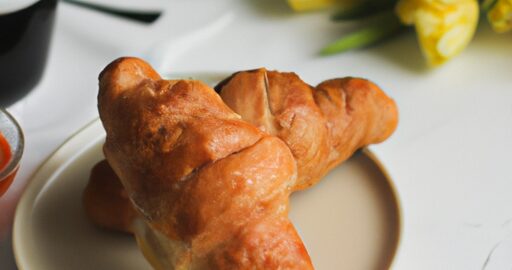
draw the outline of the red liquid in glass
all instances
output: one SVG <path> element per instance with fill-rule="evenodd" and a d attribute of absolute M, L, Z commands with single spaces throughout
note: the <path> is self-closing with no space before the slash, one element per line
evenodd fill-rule
<path fill-rule="evenodd" d="M 3 134 L 0 133 L 0 171 L 4 170 L 7 166 L 12 157 L 11 150 L 9 145 Z M 13 181 L 15 175 L 17 171 L 17 168 L 14 170 L 8 175 L 2 179 L 0 179 L 0 196 L 2 196 L 7 190 Z"/>

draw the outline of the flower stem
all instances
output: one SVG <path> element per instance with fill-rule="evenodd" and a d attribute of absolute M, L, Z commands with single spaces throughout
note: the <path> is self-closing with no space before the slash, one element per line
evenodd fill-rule
<path fill-rule="evenodd" d="M 483 0 L 480 5 L 481 9 L 483 12 L 487 12 L 492 9 L 492 7 L 496 4 L 497 0 Z"/>
<path fill-rule="evenodd" d="M 353 49 L 369 46 L 385 39 L 397 33 L 405 27 L 400 22 L 398 18 L 394 13 L 393 10 L 390 10 L 364 28 L 353 32 L 337 40 L 323 48 L 320 53 L 322 55 L 330 55 L 347 51 Z"/>

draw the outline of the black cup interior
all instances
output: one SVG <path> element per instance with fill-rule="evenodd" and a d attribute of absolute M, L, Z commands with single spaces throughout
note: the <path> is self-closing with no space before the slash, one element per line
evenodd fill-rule
<path fill-rule="evenodd" d="M 0 15 L 0 35 L 1 39 L 0 46 L 0 106 L 5 107 L 17 101 L 29 93 L 37 84 L 41 78 L 46 62 L 54 21 L 57 0 L 40 0 L 28 7 L 9 13 Z"/>

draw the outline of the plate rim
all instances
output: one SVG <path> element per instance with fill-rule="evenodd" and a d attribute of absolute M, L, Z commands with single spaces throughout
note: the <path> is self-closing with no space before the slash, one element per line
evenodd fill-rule
<path fill-rule="evenodd" d="M 105 132 L 99 117 L 97 117 L 68 137 L 35 171 L 29 179 L 29 183 L 23 193 L 16 208 L 12 233 L 12 247 L 15 261 L 19 270 L 30 270 L 30 263 L 22 257 L 30 257 L 23 253 L 30 252 L 25 247 L 29 241 L 23 240 L 27 238 L 32 238 L 32 234 L 31 230 L 24 230 L 22 233 L 22 228 L 28 228 L 30 225 L 31 216 L 38 198 L 45 186 L 53 177 L 57 173 L 65 167 L 84 151 L 85 151 L 105 137 Z M 391 269 L 397 260 L 403 237 L 404 223 L 403 213 L 403 208 L 397 188 L 389 172 L 374 152 L 367 147 L 358 150 L 371 160 L 376 166 L 385 178 L 388 185 L 393 196 L 397 212 L 397 242 L 389 264 L 389 269 Z"/>
<path fill-rule="evenodd" d="M 30 226 L 29 222 L 34 209 L 33 207 L 37 200 L 41 191 L 44 187 L 60 169 L 64 168 L 70 162 L 78 155 L 100 139 L 104 137 L 104 131 L 101 122 L 99 118 L 95 118 L 70 136 L 38 167 L 29 179 L 29 183 L 23 192 L 16 207 L 13 225 L 12 236 L 12 246 L 14 257 L 17 266 L 19 270 L 30 269 L 30 263 L 23 258 L 22 253 L 30 252 L 25 247 L 27 242 L 26 238 L 32 238 L 32 232 L 28 230 L 22 232 L 22 228 L 27 228 Z"/>

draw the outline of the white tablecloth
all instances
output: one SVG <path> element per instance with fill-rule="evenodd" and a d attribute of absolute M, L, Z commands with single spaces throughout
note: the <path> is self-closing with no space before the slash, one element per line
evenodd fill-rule
<path fill-rule="evenodd" d="M 0 236 L 0 269 L 16 269 L 12 255 L 9 233 L 14 204 L 37 167 L 70 135 L 97 116 L 96 101 L 98 74 L 105 65 L 118 56 L 133 55 L 147 58 L 162 72 L 230 71 L 264 66 L 273 69 L 294 71 L 313 84 L 327 78 L 350 75 L 371 78 L 398 102 L 400 113 L 399 128 L 390 140 L 373 148 L 390 172 L 396 184 L 402 204 L 404 224 L 399 251 L 394 265 L 394 269 L 509 269 L 512 264 L 512 178 L 510 153 L 512 149 L 512 34 L 496 35 L 483 23 L 467 50 L 451 62 L 435 70 L 427 70 L 413 34 L 406 34 L 379 46 L 330 57 L 318 57 L 318 49 L 341 34 L 353 28 L 353 24 L 336 24 L 329 21 L 327 14 L 315 13 L 297 15 L 275 1 L 199 1 L 155 1 L 145 2 L 146 7 L 164 8 L 167 12 L 153 25 L 144 25 L 108 16 L 60 3 L 54 36 L 46 72 L 40 84 L 26 99 L 9 108 L 19 120 L 25 132 L 26 147 L 19 174 L 11 190 L 0 201 L 0 227 L 4 234 Z M 142 5 L 136 1 L 112 1 L 102 1 L 131 6 Z"/>

